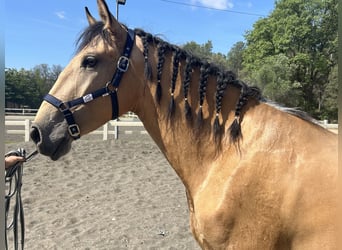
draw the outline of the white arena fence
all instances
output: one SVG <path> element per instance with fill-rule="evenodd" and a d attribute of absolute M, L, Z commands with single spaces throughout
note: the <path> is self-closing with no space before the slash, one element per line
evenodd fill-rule
<path fill-rule="evenodd" d="M 125 117 L 118 120 L 112 120 L 108 122 L 96 130 L 89 134 L 102 135 L 102 140 L 107 140 L 112 138 L 117 139 L 119 138 L 119 131 L 121 126 L 123 128 L 121 133 L 128 134 L 137 134 L 135 133 L 143 134 L 147 134 L 142 122 L 135 118 L 127 118 Z M 33 120 L 34 120 L 34 116 L 5 116 L 5 130 L 6 134 L 23 135 L 26 142 L 30 140 L 29 134 L 31 125 Z M 338 132 L 338 124 L 329 124 L 325 121 L 319 122 L 323 127 L 332 131 L 336 133 Z M 134 127 L 139 129 L 129 130 Z"/>
<path fill-rule="evenodd" d="M 111 138 L 118 139 L 119 135 L 120 127 L 125 129 L 122 129 L 122 133 L 127 134 L 137 134 L 135 133 L 144 134 L 148 134 L 144 127 L 142 122 L 134 118 L 120 118 L 120 120 L 112 120 L 108 122 L 96 130 L 90 133 L 94 135 L 102 135 L 102 140 L 107 140 Z M 30 134 L 30 129 L 33 119 L 34 121 L 34 116 L 5 116 L 5 133 L 9 135 L 24 135 L 25 142 L 30 140 L 29 132 Z M 133 127 L 138 127 L 138 129 L 131 130 Z"/>

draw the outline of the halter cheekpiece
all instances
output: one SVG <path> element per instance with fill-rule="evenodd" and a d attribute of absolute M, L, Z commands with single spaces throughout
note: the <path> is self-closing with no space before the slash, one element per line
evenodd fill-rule
<path fill-rule="evenodd" d="M 123 74 L 128 70 L 129 66 L 129 59 L 134 43 L 135 33 L 133 29 L 128 29 L 127 35 L 126 42 L 123 53 L 118 60 L 115 74 L 113 76 L 111 81 L 106 83 L 105 87 L 101 88 L 83 96 L 70 101 L 64 102 L 53 96 L 48 93 L 43 99 L 48 102 L 54 106 L 62 112 L 66 121 L 68 125 L 68 131 L 70 135 L 74 140 L 80 138 L 80 131 L 79 127 L 75 121 L 73 114 L 70 109 L 76 106 L 88 103 L 99 97 L 110 95 L 111 96 L 112 110 L 112 119 L 118 118 L 119 109 L 118 102 L 117 94 L 117 90 L 120 84 Z"/>

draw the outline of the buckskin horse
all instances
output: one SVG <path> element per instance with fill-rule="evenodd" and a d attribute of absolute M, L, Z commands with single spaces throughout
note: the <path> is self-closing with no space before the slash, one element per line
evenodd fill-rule
<path fill-rule="evenodd" d="M 35 142 L 40 153 L 56 160 L 69 151 L 72 141 L 129 111 L 136 113 L 185 186 L 189 209 L 191 231 L 202 249 L 337 249 L 336 237 L 337 197 L 337 136 L 316 124 L 301 112 L 272 105 L 263 98 L 258 88 L 252 87 L 237 79 L 234 74 L 197 57 L 190 52 L 169 43 L 140 29 L 131 30 L 117 21 L 110 12 L 104 0 L 97 1 L 101 21 L 96 21 L 86 7 L 86 14 L 89 24 L 79 39 L 77 53 L 60 75 L 49 93 L 45 96 L 31 129 L 31 138 Z"/>

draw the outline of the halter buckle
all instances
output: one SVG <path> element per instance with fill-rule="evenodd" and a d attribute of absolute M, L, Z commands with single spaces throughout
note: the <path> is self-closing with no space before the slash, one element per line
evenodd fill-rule
<path fill-rule="evenodd" d="M 58 107 L 59 110 L 64 113 L 64 111 L 68 110 L 69 108 L 69 106 L 65 103 L 64 102 L 60 103 L 60 105 Z"/>
<path fill-rule="evenodd" d="M 118 61 L 117 64 L 117 69 L 122 72 L 126 72 L 128 70 L 129 64 L 129 58 L 128 58 L 125 56 L 121 56 Z"/>
<path fill-rule="evenodd" d="M 70 135 L 74 138 L 78 138 L 80 135 L 80 130 L 78 125 L 76 124 L 72 124 L 68 126 L 68 131 Z"/>

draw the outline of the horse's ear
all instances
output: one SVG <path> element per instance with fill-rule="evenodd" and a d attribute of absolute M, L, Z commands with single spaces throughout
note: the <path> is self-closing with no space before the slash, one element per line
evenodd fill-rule
<path fill-rule="evenodd" d="M 103 0 L 97 0 L 98 8 L 101 19 L 103 21 L 104 25 L 104 29 L 108 29 L 115 33 L 121 29 L 122 28 L 118 21 L 115 18 L 111 13 L 105 1 Z"/>
<path fill-rule="evenodd" d="M 92 25 L 96 23 L 96 19 L 92 16 L 88 8 L 86 7 L 85 6 L 86 15 L 89 25 Z"/>

